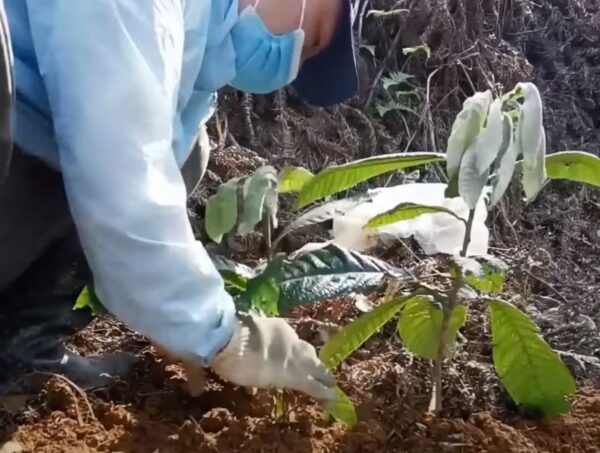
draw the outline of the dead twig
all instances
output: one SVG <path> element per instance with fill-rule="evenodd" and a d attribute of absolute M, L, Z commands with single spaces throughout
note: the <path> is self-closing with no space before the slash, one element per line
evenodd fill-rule
<path fill-rule="evenodd" d="M 398 23 L 398 29 L 385 57 L 382 61 L 378 72 L 373 80 L 369 94 L 365 103 L 367 106 L 371 104 L 374 92 L 380 81 L 387 67 L 388 62 L 394 54 L 397 49 L 404 30 L 402 18 L 402 15 Z"/>
<path fill-rule="evenodd" d="M 551 290 L 564 304 L 569 305 L 569 304 L 568 300 L 564 297 L 558 289 L 557 289 L 551 284 L 542 278 L 538 276 L 537 276 L 531 271 L 527 269 L 522 269 L 526 274 L 532 278 L 545 286 Z"/>
<path fill-rule="evenodd" d="M 47 373 L 48 375 L 56 378 L 66 383 L 72 390 L 76 391 L 86 404 L 88 410 L 88 414 L 92 421 L 98 422 L 91 404 L 85 391 L 84 391 L 77 385 L 72 381 L 66 377 L 58 374 L 51 373 Z M 83 422 L 78 405 L 78 402 L 76 398 L 75 408 L 79 425 L 83 427 Z"/>

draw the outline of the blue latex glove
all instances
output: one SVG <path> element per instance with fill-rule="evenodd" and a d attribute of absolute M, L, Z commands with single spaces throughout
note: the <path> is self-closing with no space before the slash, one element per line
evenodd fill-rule
<path fill-rule="evenodd" d="M 187 216 L 185 187 L 179 169 L 197 127 L 212 114 L 213 95 L 194 88 L 195 78 L 199 72 L 207 42 L 208 20 L 213 0 L 6 0 L 15 51 L 18 99 L 15 140 L 33 153 L 61 167 L 70 206 L 87 257 L 94 274 L 97 293 L 109 310 L 132 327 L 180 356 L 196 357 L 209 366 L 215 354 L 229 342 L 233 331 L 234 305 L 204 248 L 194 238 Z"/>

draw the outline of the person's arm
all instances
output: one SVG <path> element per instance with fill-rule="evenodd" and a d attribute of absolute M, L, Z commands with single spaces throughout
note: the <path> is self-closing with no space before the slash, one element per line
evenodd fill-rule
<path fill-rule="evenodd" d="M 290 388 L 304 392 L 320 400 L 331 400 L 334 396 L 335 379 L 318 358 L 314 348 L 298 338 L 296 333 L 283 319 L 236 316 L 232 298 L 225 292 L 223 282 L 201 244 L 195 240 L 187 216 L 185 186 L 172 149 L 172 126 L 182 61 L 184 30 L 182 0 L 27 0 L 41 72 L 47 87 L 59 149 L 59 156 L 69 203 L 87 257 L 94 274 L 95 288 L 101 300 L 111 312 L 175 357 L 187 363 L 196 380 L 200 375 L 198 365 L 209 366 L 224 379 L 241 386 Z M 198 8 L 208 8 L 209 2 L 202 2 Z"/>
<path fill-rule="evenodd" d="M 179 355 L 198 358 L 207 366 L 216 353 L 227 344 L 233 333 L 234 307 L 231 297 L 225 292 L 222 280 L 201 244 L 195 240 L 187 216 L 185 186 L 172 149 L 172 128 L 181 68 L 184 36 L 183 9 L 181 0 L 27 0 L 33 36 L 40 67 L 48 93 L 59 147 L 60 161 L 69 203 L 84 249 L 94 276 L 95 289 L 103 304 L 114 314 L 129 325 Z"/>

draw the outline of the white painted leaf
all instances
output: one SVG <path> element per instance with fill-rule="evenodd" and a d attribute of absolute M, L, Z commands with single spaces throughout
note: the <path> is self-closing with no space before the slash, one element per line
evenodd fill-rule
<path fill-rule="evenodd" d="M 420 50 L 424 51 L 428 59 L 431 55 L 431 49 L 427 44 L 423 44 L 415 47 L 409 47 L 403 48 L 403 54 L 405 55 L 409 55 L 417 52 Z"/>
<path fill-rule="evenodd" d="M 476 206 L 481 196 L 489 175 L 489 169 L 482 174 L 480 174 L 477 168 L 477 147 L 470 147 L 464 154 L 464 156 L 461 162 L 458 181 L 459 193 L 461 197 L 470 209 L 475 209 Z"/>
<path fill-rule="evenodd" d="M 520 138 L 520 142 L 525 164 L 532 168 L 536 166 L 539 159 L 538 152 L 542 138 L 543 124 L 543 113 L 541 96 L 536 86 L 531 83 L 522 83 L 517 86 L 522 89 L 524 96 L 524 101 L 521 110 L 522 114 L 520 120 L 522 124 Z"/>
<path fill-rule="evenodd" d="M 522 180 L 523 188 L 527 202 L 532 201 L 537 195 L 542 188 L 546 180 L 545 156 L 546 154 L 546 142 L 544 129 L 542 129 L 541 141 L 536 154 L 534 165 L 530 166 L 524 159 L 523 166 L 523 170 Z"/>
<path fill-rule="evenodd" d="M 450 179 L 458 172 L 461 162 L 464 153 L 474 142 L 485 120 L 492 98 L 491 90 L 483 92 L 479 92 L 466 100 L 463 104 L 463 109 L 457 116 L 452 128 L 451 134 L 448 140 L 447 149 L 447 174 Z"/>
<path fill-rule="evenodd" d="M 508 143 L 503 142 L 503 147 L 507 144 L 506 150 L 500 152 L 499 154 L 496 166 L 496 178 L 490 198 L 489 207 L 494 207 L 502 197 L 507 189 L 512 179 L 516 162 L 520 153 L 520 149 L 516 137 L 516 133 L 512 134 L 513 125 L 511 117 L 505 114 L 505 127 L 508 123 L 508 137 L 506 129 L 504 139 L 508 139 Z M 521 125 L 519 121 L 517 128 Z"/>
<path fill-rule="evenodd" d="M 243 189 L 243 211 L 241 214 L 237 230 L 238 234 L 247 234 L 252 231 L 257 223 L 261 221 L 266 211 L 272 219 L 276 215 L 277 199 L 276 189 L 278 182 L 276 170 L 271 166 L 264 166 L 257 169 L 255 173 L 250 177 L 246 179 Z"/>
<path fill-rule="evenodd" d="M 237 196 L 238 184 L 242 180 L 239 178 L 234 178 L 221 185 L 218 189 L 217 193 L 210 197 L 207 202 L 205 220 L 205 228 L 207 233 L 212 240 L 217 243 L 221 242 L 223 235 L 229 232 L 235 227 L 238 216 L 238 200 Z"/>
<path fill-rule="evenodd" d="M 507 151 L 515 135 L 514 132 L 514 124 L 511 115 L 507 113 L 503 113 L 503 126 L 502 131 L 503 137 L 501 147 L 495 162 L 494 167 L 498 167 L 501 160 Z"/>
<path fill-rule="evenodd" d="M 501 99 L 497 99 L 491 104 L 486 124 L 477 137 L 475 147 L 476 147 L 477 157 L 476 165 L 478 173 L 481 175 L 488 171 L 495 160 L 501 151 L 504 140 L 504 116 L 502 112 L 502 103 Z"/>

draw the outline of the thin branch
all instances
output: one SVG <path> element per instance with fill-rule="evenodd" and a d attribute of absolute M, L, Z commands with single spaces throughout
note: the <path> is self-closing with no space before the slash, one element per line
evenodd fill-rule
<path fill-rule="evenodd" d="M 388 52 L 382 62 L 380 68 L 373 81 L 370 92 L 365 103 L 366 107 L 370 105 L 373 97 L 374 96 L 374 92 L 387 67 L 388 62 L 395 53 L 397 49 L 400 42 L 401 37 L 404 30 L 402 17 L 400 18 L 397 32 L 388 50 Z"/>
<path fill-rule="evenodd" d="M 540 283 L 541 283 L 551 290 L 556 296 L 560 298 L 562 302 L 568 306 L 570 305 L 568 300 L 562 295 L 562 293 L 551 284 L 542 278 L 538 276 L 537 276 L 531 271 L 527 269 L 523 268 L 522 271 L 524 272 L 532 278 L 536 280 Z"/>

